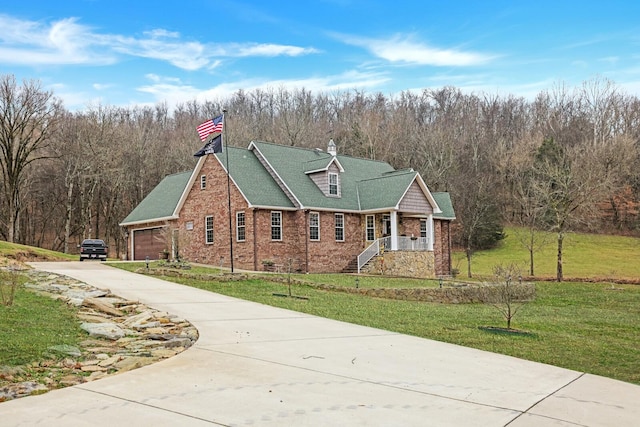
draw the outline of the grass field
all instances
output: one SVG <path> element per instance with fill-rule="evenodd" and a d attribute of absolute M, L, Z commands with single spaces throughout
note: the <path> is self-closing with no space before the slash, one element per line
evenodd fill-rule
<path fill-rule="evenodd" d="M 286 285 L 259 278 L 230 282 L 184 278 L 166 277 L 168 280 L 226 295 L 339 320 L 500 353 L 640 384 L 640 353 L 637 349 L 640 336 L 640 285 L 613 285 L 606 283 L 537 282 L 537 297 L 535 301 L 524 306 L 515 318 L 512 327 L 527 333 L 511 334 L 490 332 L 481 328 L 506 326 L 505 321 L 493 306 L 481 304 L 447 305 L 443 304 L 379 299 L 336 292 L 323 291 L 307 285 L 292 285 L 292 294 L 309 299 L 283 298 L 273 294 L 287 294 Z M 354 276 L 340 275 L 291 275 L 296 279 L 354 287 Z M 383 285 L 416 284 L 413 280 L 377 277 L 375 281 L 376 286 Z M 145 264 L 122 263 L 117 266 L 134 272 Z"/>
<path fill-rule="evenodd" d="M 574 233 L 568 233 L 565 238 L 563 248 L 563 270 L 565 278 L 640 279 L 640 238 Z M 486 251 L 479 251 L 472 257 L 472 273 L 476 275 L 487 276 L 492 274 L 493 267 L 500 263 L 507 265 L 513 263 L 520 267 L 525 276 L 529 272 L 529 254 L 519 237 L 525 232 L 521 229 L 511 227 L 504 229 L 508 237 L 501 242 L 498 248 Z M 557 243 L 555 235 L 550 233 L 539 233 L 547 243 L 534 254 L 535 277 L 556 277 L 557 251 Z M 460 270 L 460 275 L 466 277 L 467 261 L 463 252 L 454 252 L 453 265 Z"/>
<path fill-rule="evenodd" d="M 450 305 L 379 299 L 337 292 L 323 291 L 307 285 L 292 285 L 292 295 L 308 297 L 308 300 L 278 297 L 275 293 L 287 293 L 286 285 L 251 276 L 247 280 L 235 282 L 166 278 L 173 281 L 227 295 L 316 315 L 505 354 L 640 384 L 640 351 L 640 286 L 608 283 L 537 282 L 537 300 L 523 307 L 511 325 L 527 334 L 508 334 L 491 332 L 481 328 L 489 326 L 505 327 L 505 322 L 494 307 L 482 304 Z M 12 307 L 0 307 L 0 365 L 26 363 L 39 360 L 52 342 L 72 344 L 78 337 L 77 323 L 65 305 L 41 298 L 21 288 Z M 610 276 L 632 278 L 640 278 L 634 260 L 640 252 L 636 239 L 601 236 L 571 235 L 567 247 L 567 276 L 588 277 Z M 503 245 L 496 250 L 478 253 L 474 260 L 474 272 L 490 275 L 494 264 L 526 261 L 526 250 L 517 248 L 512 231 L 507 230 L 508 236 Z M 436 281 L 374 277 L 360 277 L 358 285 L 362 287 L 401 287 L 436 286 Z M 355 286 L 355 276 L 337 275 L 293 275 L 296 279 L 339 286 Z M 552 243 L 551 248 L 539 253 L 539 274 L 555 275 L 555 259 L 543 263 L 543 258 L 556 253 Z M 144 267 L 144 263 L 112 263 L 117 267 L 132 270 Z M 219 269 L 199 267 L 188 271 L 193 272 L 219 274 Z M 14 250 L 0 243 L 0 252 Z"/>
<path fill-rule="evenodd" d="M 23 288 L 19 288 L 15 296 L 15 301 L 13 305 L 8 307 L 0 305 L 0 365 L 16 366 L 38 361 L 49 355 L 49 347 L 63 344 L 76 345 L 81 339 L 86 338 L 86 334 L 81 328 L 76 316 L 77 310 L 61 301 L 38 295 Z"/>

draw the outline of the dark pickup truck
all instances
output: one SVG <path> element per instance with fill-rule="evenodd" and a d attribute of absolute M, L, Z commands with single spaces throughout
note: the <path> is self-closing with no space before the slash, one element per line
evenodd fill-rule
<path fill-rule="evenodd" d="M 108 248 L 104 241 L 100 239 L 84 239 L 79 247 L 80 249 L 80 261 L 83 261 L 85 259 L 99 259 L 102 261 L 106 261 L 107 257 L 107 250 Z"/>

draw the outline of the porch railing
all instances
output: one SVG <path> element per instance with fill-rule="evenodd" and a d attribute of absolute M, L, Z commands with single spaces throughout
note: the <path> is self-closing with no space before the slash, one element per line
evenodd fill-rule
<path fill-rule="evenodd" d="M 381 248 L 387 251 L 391 251 L 392 243 L 391 236 L 387 236 L 376 240 L 357 257 L 357 270 L 359 274 L 362 267 L 374 257 L 380 254 Z M 397 236 L 397 250 L 402 251 L 425 251 L 429 250 L 428 241 L 428 237 L 415 237 Z"/>
<path fill-rule="evenodd" d="M 428 251 L 428 237 L 415 237 L 399 236 L 396 238 L 397 246 L 397 250 L 408 251 Z M 383 241 L 381 244 L 384 250 L 391 250 L 392 246 L 392 239 L 390 235 L 379 240 Z"/>

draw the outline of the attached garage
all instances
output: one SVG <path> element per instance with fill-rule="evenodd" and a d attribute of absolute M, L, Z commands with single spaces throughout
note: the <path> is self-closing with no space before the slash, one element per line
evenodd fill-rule
<path fill-rule="evenodd" d="M 145 260 L 147 257 L 151 260 L 155 260 L 159 258 L 159 253 L 167 249 L 162 226 L 157 228 L 152 228 L 133 231 L 133 260 Z"/>
<path fill-rule="evenodd" d="M 180 201 L 189 186 L 192 171 L 166 176 L 140 203 L 125 219 L 120 225 L 125 228 L 128 238 L 128 259 L 142 261 L 148 256 L 150 260 L 158 260 L 160 251 L 171 250 L 171 243 L 167 241 L 167 236 L 164 230 L 173 225 L 178 218 Z"/>

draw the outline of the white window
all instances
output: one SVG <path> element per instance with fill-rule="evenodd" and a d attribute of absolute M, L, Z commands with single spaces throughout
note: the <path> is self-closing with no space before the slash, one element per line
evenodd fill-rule
<path fill-rule="evenodd" d="M 426 238 L 427 236 L 427 220 L 421 220 L 420 223 L 420 237 L 422 238 Z"/>
<path fill-rule="evenodd" d="M 206 175 L 202 175 L 200 178 L 200 187 L 201 189 L 205 189 L 206 187 Z"/>
<path fill-rule="evenodd" d="M 205 219 L 205 243 L 208 244 L 213 244 L 214 240 L 213 220 L 213 216 L 206 216 Z"/>
<path fill-rule="evenodd" d="M 192 229 L 193 231 L 194 225 L 193 221 L 187 221 L 185 225 L 186 229 L 187 230 L 191 231 Z"/>
<path fill-rule="evenodd" d="M 367 215 L 366 218 L 366 240 L 369 241 L 374 241 L 375 239 L 375 216 L 373 215 Z"/>
<path fill-rule="evenodd" d="M 336 213 L 335 216 L 335 240 L 338 241 L 343 241 L 345 240 L 344 235 L 344 214 L 340 213 Z"/>
<path fill-rule="evenodd" d="M 282 212 L 278 211 L 271 211 L 271 236 L 272 240 L 276 240 L 278 241 L 282 240 Z"/>
<path fill-rule="evenodd" d="M 332 195 L 338 196 L 339 194 L 339 186 L 338 182 L 339 178 L 339 175 L 335 173 L 330 173 L 328 174 L 329 194 Z"/>
<path fill-rule="evenodd" d="M 318 212 L 310 212 L 309 217 L 309 234 L 310 240 L 319 241 L 320 239 L 320 217 Z"/>
<path fill-rule="evenodd" d="M 236 215 L 236 231 L 237 241 L 245 241 L 245 213 L 243 212 L 237 212 Z"/>

